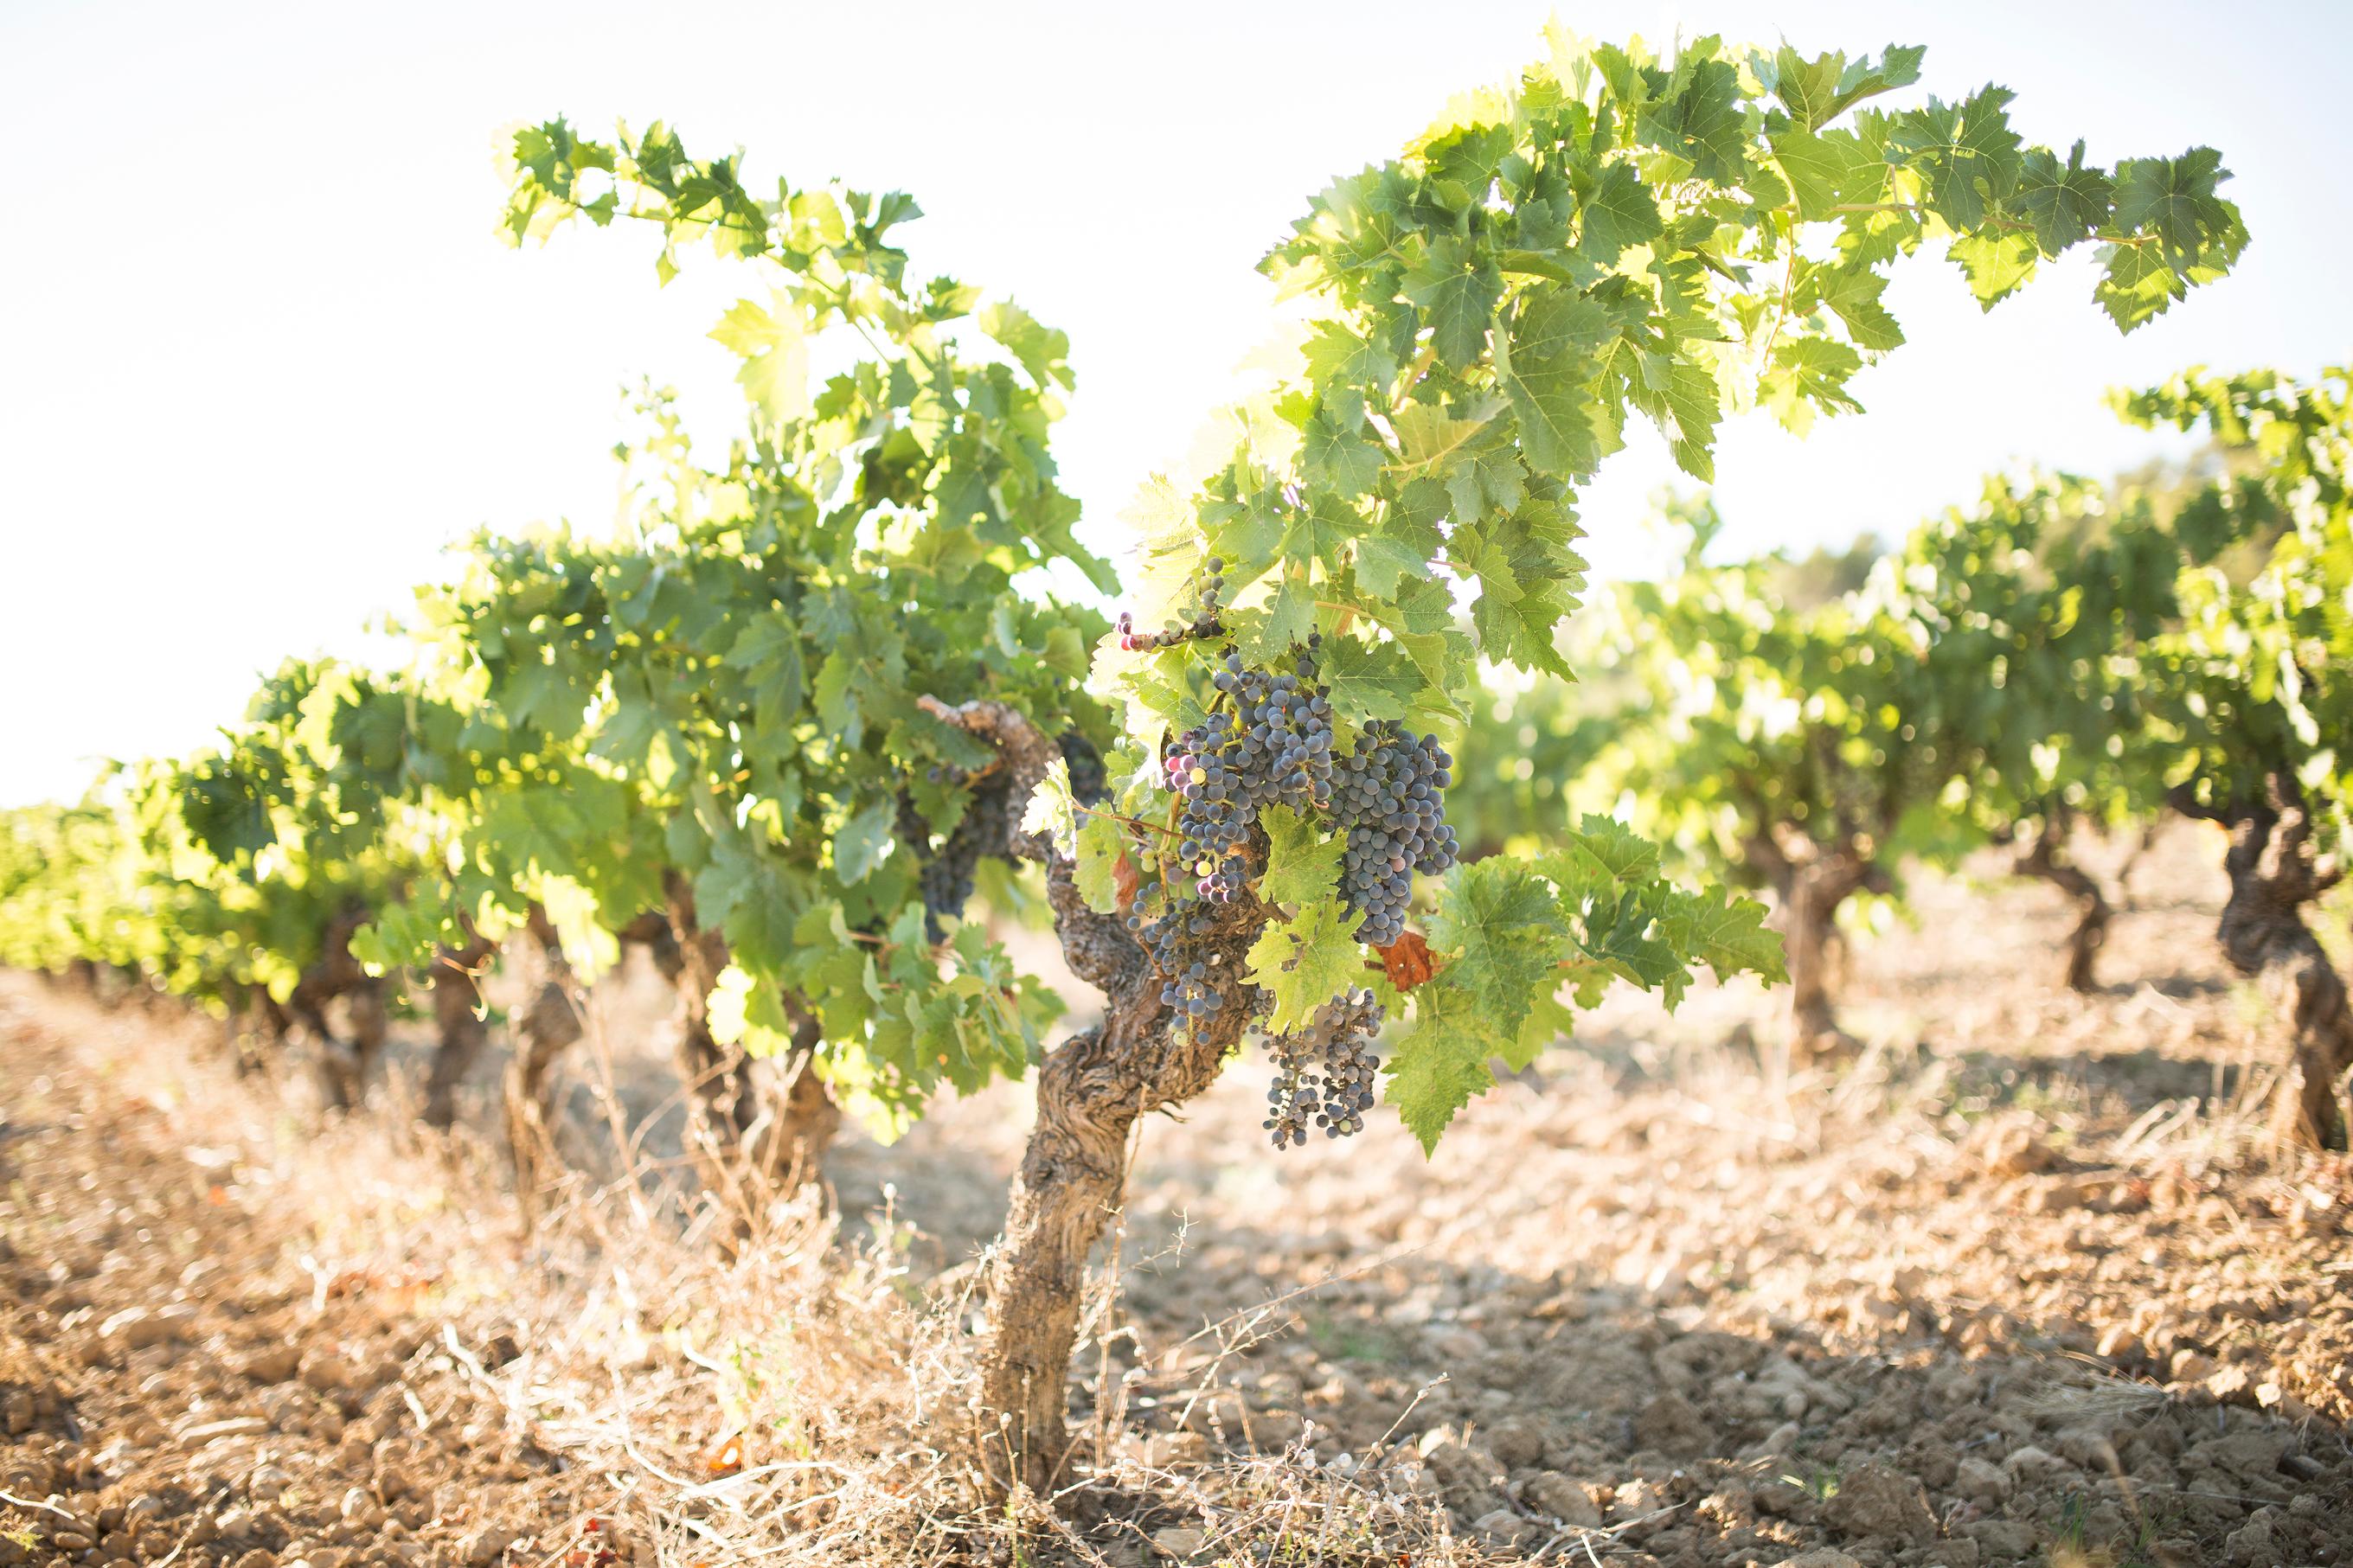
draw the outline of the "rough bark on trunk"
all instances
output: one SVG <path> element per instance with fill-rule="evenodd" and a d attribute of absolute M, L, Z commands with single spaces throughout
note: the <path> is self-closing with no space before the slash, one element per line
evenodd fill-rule
<path fill-rule="evenodd" d="M 286 1005 L 294 1021 L 311 1035 L 319 1051 L 322 1083 L 326 1103 L 333 1110 L 350 1110 L 361 1103 L 369 1070 L 385 1040 L 386 1018 L 381 982 L 367 973 L 350 952 L 350 938 L 371 917 L 364 907 L 352 904 L 330 920 L 322 934 L 322 956 L 302 973 Z M 339 1037 L 330 1026 L 326 1007 L 340 996 L 345 1003 L 349 1037 Z"/>
<path fill-rule="evenodd" d="M 709 1189 L 732 1213 L 738 1239 L 752 1233 L 768 1194 L 819 1180 L 824 1153 L 839 1130 L 841 1115 L 814 1068 L 814 1051 L 822 1026 L 789 996 L 784 1007 L 794 1026 L 793 1047 L 779 1066 L 782 1088 L 764 1107 L 746 1052 L 717 1042 L 710 1028 L 709 998 L 730 958 L 723 935 L 699 928 L 691 888 L 673 870 L 665 875 L 665 896 L 672 941 L 667 971 L 681 995 L 682 1016 L 678 1058 L 688 1115 L 687 1145 Z"/>
<path fill-rule="evenodd" d="M 2337 1083 L 2353 1063 L 2353 1010 L 2346 985 L 2303 916 L 2303 907 L 2341 880 L 2342 868 L 2317 857 L 2311 843 L 2311 821 L 2293 782 L 2274 778 L 2263 802 L 2234 801 L 2220 807 L 2200 805 L 2187 785 L 2176 789 L 2169 800 L 2182 814 L 2221 823 L 2231 834 L 2224 861 L 2231 889 L 2217 930 L 2227 960 L 2242 973 L 2255 979 L 2265 994 L 2279 1037 L 2284 1074 L 2274 1106 L 2273 1130 L 2284 1141 L 2310 1147 L 2345 1149 L 2348 1133 L 2345 1105 Z"/>
<path fill-rule="evenodd" d="M 1187 1030 L 1160 1001 L 1161 981 L 1119 917 L 1093 912 L 1077 892 L 1072 863 L 1042 839 L 1019 839 L 1012 849 L 1044 863 L 1059 937 L 1072 972 L 1104 994 L 1104 1022 L 1071 1037 L 1048 1056 L 1038 1075 L 1037 1119 L 1011 1193 L 1006 1228 L 990 1271 L 976 1439 L 983 1473 L 1000 1497 L 1020 1485 L 1047 1497 L 1063 1476 L 1072 1445 L 1068 1426 L 1069 1380 L 1088 1257 L 1123 1203 L 1131 1133 L 1140 1116 L 1183 1103 L 1210 1088 L 1244 1028 L 1246 954 L 1268 914 L 1249 894 L 1207 915 L 1219 924 L 1201 940 L 1217 954 L 1208 967 L 1224 994 L 1224 1005 Z M 926 710 L 995 744 L 1012 775 L 1013 821 L 1059 750 L 1022 715 L 996 702 L 976 701 L 952 708 L 926 697 Z"/>
<path fill-rule="evenodd" d="M 1834 952 L 1839 945 L 1836 913 L 1846 900 L 1861 890 L 1885 890 L 1888 879 L 1861 847 L 1844 840 L 1827 847 L 1790 835 L 1787 840 L 1763 837 L 1749 845 L 1749 862 L 1766 876 L 1776 895 L 1776 922 L 1783 936 L 1790 988 L 1789 1058 L 1799 1064 L 1844 1053 L 1855 1044 L 1838 1023 L 1831 983 Z"/>
<path fill-rule="evenodd" d="M 255 1077 L 267 1071 L 272 1056 L 282 1048 L 288 1026 L 287 1016 L 264 986 L 253 984 L 231 985 L 225 997 L 224 1041 L 238 1078 Z"/>
<path fill-rule="evenodd" d="M 2037 834 L 2031 846 L 2018 854 L 2012 867 L 2017 875 L 2047 881 L 2075 900 L 2078 907 L 2078 921 L 2069 935 L 2064 982 L 2074 992 L 2088 994 L 2096 991 L 2095 960 L 2105 942 L 2115 908 L 2095 879 L 2067 858 L 2056 829 L 2047 828 Z"/>
<path fill-rule="evenodd" d="M 1787 965 L 1790 979 L 1791 1053 L 1795 1062 L 1836 1053 L 1848 1038 L 1838 1024 L 1829 980 L 1835 933 L 1836 902 L 1820 895 L 1806 875 L 1792 878 L 1792 891 L 1783 931 Z"/>
<path fill-rule="evenodd" d="M 285 1058 L 287 1042 L 294 1027 L 294 1021 L 286 1007 L 265 986 L 252 987 L 251 1000 L 262 1030 L 267 1057 L 258 1053 L 251 1070 L 267 1071 L 271 1060 L 281 1060 Z"/>
<path fill-rule="evenodd" d="M 534 902 L 527 910 L 525 931 L 535 984 L 531 1002 L 514 1019 L 514 1049 L 508 1067 L 502 1099 L 517 1199 L 523 1230 L 528 1234 L 537 1224 L 543 1172 L 554 1160 L 547 1077 L 556 1058 L 584 1033 L 573 994 L 575 978 L 559 937 L 543 908 Z"/>
<path fill-rule="evenodd" d="M 479 1058 L 489 1039 L 487 1025 L 481 1015 L 481 999 L 477 976 L 496 949 L 488 940 L 473 933 L 465 947 L 438 946 L 427 981 L 438 1033 L 437 1047 L 428 1071 L 423 1116 L 428 1126 L 447 1130 L 457 1119 L 456 1092 Z"/>

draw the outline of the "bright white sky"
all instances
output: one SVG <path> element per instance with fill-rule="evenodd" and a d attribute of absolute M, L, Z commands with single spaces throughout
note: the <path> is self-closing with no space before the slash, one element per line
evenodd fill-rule
<path fill-rule="evenodd" d="M 0 130 L 13 153 L 0 259 L 0 804 L 79 791 L 96 757 L 185 749 L 240 711 L 255 673 L 290 653 L 363 650 L 362 624 L 405 606 L 448 542 L 474 528 L 610 515 L 620 387 L 645 374 L 681 385 L 695 425 L 721 438 L 737 417 L 731 360 L 703 335 L 744 274 L 710 262 L 658 293 L 649 233 L 567 235 L 552 250 L 512 253 L 495 238 L 497 128 L 560 112 L 588 128 L 667 117 L 701 153 L 747 147 L 754 176 L 910 189 L 930 215 L 907 233 L 919 268 L 956 272 L 1071 332 L 1081 389 L 1057 448 L 1098 545 L 1118 545 L 1117 515 L 1147 472 L 1176 462 L 1271 320 L 1255 260 L 1330 176 L 1386 156 L 1459 89 L 1507 79 L 1537 50 L 1550 0 L 1126 5 L 702 4 L 146 5 L 0 3 Z M 2353 354 L 2353 293 L 2338 284 L 2353 239 L 2340 71 L 2353 54 L 2353 5 L 2140 4 L 2130 10 L 2053 4 L 1572 3 L 1562 19 L 1590 35 L 1784 37 L 1807 51 L 1928 44 L 1924 88 L 1951 97 L 2000 80 L 2030 139 L 2088 138 L 2094 160 L 2220 146 L 2254 237 L 2241 273 L 2126 341 L 2091 305 L 2088 256 L 1983 318 L 1947 265 L 1915 262 L 1889 295 L 1912 342 L 1857 384 L 1869 412 L 1795 440 L 1761 417 L 1726 430 L 1717 489 L 1735 549 L 1836 541 L 1965 499 L 1980 471 L 2022 458 L 2105 473 L 2159 449 L 2109 420 L 2098 394 L 2197 362 L 2310 368 Z M 1655 445 L 1620 454 L 1585 508 L 1603 567 L 1671 468 Z"/>

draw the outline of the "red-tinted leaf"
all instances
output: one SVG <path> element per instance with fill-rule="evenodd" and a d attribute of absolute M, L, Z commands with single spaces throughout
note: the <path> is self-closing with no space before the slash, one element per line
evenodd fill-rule
<path fill-rule="evenodd" d="M 1392 984 L 1402 992 L 1409 992 L 1432 978 L 1437 971 L 1427 941 L 1419 931 L 1409 930 L 1393 944 L 1374 949 L 1380 958 L 1380 965 Z"/>

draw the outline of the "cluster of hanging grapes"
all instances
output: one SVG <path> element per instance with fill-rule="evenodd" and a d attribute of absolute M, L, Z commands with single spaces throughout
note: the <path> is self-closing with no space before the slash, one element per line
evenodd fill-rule
<path fill-rule="evenodd" d="M 1340 892 L 1346 906 L 1364 914 L 1359 939 L 1383 948 L 1402 938 L 1413 873 L 1440 874 L 1457 858 L 1457 836 L 1443 821 L 1443 791 L 1451 780 L 1451 757 L 1431 735 L 1414 737 L 1391 721 L 1368 724 L 1360 734 L 1351 755 L 1340 763 L 1331 811 L 1348 841 L 1341 869 Z"/>
<path fill-rule="evenodd" d="M 1292 654 L 1288 669 L 1254 668 L 1229 650 L 1212 671 L 1216 697 L 1203 721 L 1179 735 L 1166 762 L 1165 784 L 1178 799 L 1172 840 L 1158 869 L 1141 878 L 1128 921 L 1162 981 L 1162 1002 L 1188 1022 L 1205 1021 L 1226 1006 L 1214 967 L 1222 957 L 1199 941 L 1220 929 L 1212 906 L 1232 901 L 1256 875 L 1251 838 L 1261 810 L 1277 804 L 1325 814 L 1345 842 L 1338 891 L 1345 909 L 1360 917 L 1359 940 L 1387 947 L 1403 936 L 1413 874 L 1442 873 L 1457 858 L 1456 836 L 1443 822 L 1442 800 L 1452 760 L 1437 742 L 1386 721 L 1366 725 L 1347 755 L 1337 754 L 1328 690 L 1318 681 L 1319 635 Z M 1374 1099 L 1375 1044 L 1385 1011 L 1369 990 L 1353 990 L 1329 1002 L 1302 1028 L 1267 1040 L 1277 1071 L 1265 1126 L 1277 1148 L 1303 1143 L 1312 1126 L 1335 1138 L 1359 1131 Z M 1216 622 L 1223 589 L 1222 562 L 1211 559 L 1197 588 L 1203 611 L 1191 626 L 1156 636 L 1134 633 L 1127 616 L 1120 620 L 1121 647 L 1135 652 L 1223 633 Z M 1271 1003 L 1261 995 L 1251 1012 L 1262 1019 Z"/>
<path fill-rule="evenodd" d="M 1127 926 L 1136 936 L 1163 983 L 1160 1001 L 1185 1019 L 1205 1019 L 1223 1008 L 1224 997 L 1211 984 L 1210 964 L 1222 962 L 1222 954 L 1211 950 L 1207 958 L 1195 957 L 1199 939 L 1212 933 L 1218 922 L 1197 900 L 1181 896 L 1181 875 L 1174 887 L 1166 879 L 1149 876 L 1141 877 Z"/>
<path fill-rule="evenodd" d="M 1008 856 L 1016 825 L 1009 778 L 1002 769 L 976 777 L 960 769 L 944 765 L 927 770 L 931 781 L 968 784 L 972 793 L 964 816 L 941 845 L 932 847 L 930 826 L 907 793 L 902 790 L 897 801 L 897 831 L 900 838 L 920 859 L 919 886 L 925 909 L 927 939 L 934 943 L 944 940 L 944 918 L 962 915 L 974 889 L 977 862 L 983 856 Z M 1099 751 L 1081 731 L 1072 728 L 1060 738 L 1073 798 L 1084 805 L 1098 803 L 1108 795 L 1108 773 Z"/>
<path fill-rule="evenodd" d="M 896 826 L 902 842 L 914 850 L 920 859 L 919 886 L 924 906 L 927 940 L 936 943 L 944 939 L 943 919 L 962 914 L 974 890 L 977 861 L 986 854 L 1004 855 L 1014 819 L 1009 778 L 998 769 L 971 781 L 971 794 L 965 813 L 942 844 L 934 847 L 930 843 L 930 827 L 908 794 L 900 793 Z M 944 766 L 928 770 L 934 782 L 967 782 L 964 771 Z"/>
<path fill-rule="evenodd" d="M 1229 902 L 1249 879 L 1246 844 L 1260 810 L 1271 804 L 1324 806 L 1332 776 L 1333 733 L 1329 699 L 1316 683 L 1313 647 L 1296 657 L 1293 671 L 1278 674 L 1246 668 L 1239 654 L 1228 653 L 1214 678 L 1216 689 L 1232 702 L 1182 735 L 1166 764 L 1168 786 L 1180 799 L 1177 859 L 1196 871 L 1199 896 L 1215 902 Z"/>
<path fill-rule="evenodd" d="M 1380 1058 L 1372 1051 L 1385 1014 L 1371 991 L 1359 988 L 1327 1002 L 1304 1029 L 1269 1039 L 1269 1049 L 1276 1068 L 1276 1079 L 1269 1091 L 1270 1110 L 1263 1123 L 1277 1149 L 1305 1143 L 1311 1124 L 1334 1139 L 1360 1131 L 1375 1099 L 1374 1083 Z"/>

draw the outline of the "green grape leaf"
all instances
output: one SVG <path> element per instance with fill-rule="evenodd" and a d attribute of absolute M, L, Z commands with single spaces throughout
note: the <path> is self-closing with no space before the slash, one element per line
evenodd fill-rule
<path fill-rule="evenodd" d="M 1264 665 L 1282 658 L 1295 645 L 1303 644 L 1315 629 L 1315 595 L 1303 575 L 1288 572 L 1261 608 L 1229 616 L 1238 647 L 1250 663 Z"/>
<path fill-rule="evenodd" d="M 1430 404 L 1410 403 L 1391 416 L 1407 469 L 1417 475 L 1441 477 L 1448 473 L 1489 423 L 1493 408 L 1471 417 L 1456 417 Z"/>
<path fill-rule="evenodd" d="M 1480 259 L 1472 245 L 1450 237 L 1433 244 L 1420 261 L 1406 272 L 1405 294 L 1420 310 L 1432 333 L 1432 342 L 1440 363 L 1451 369 L 1464 368 L 1480 357 L 1486 345 L 1486 336 L 1503 293 L 1503 277 L 1493 262 Z"/>
<path fill-rule="evenodd" d="M 837 875 L 845 885 L 854 885 L 863 880 L 881 863 L 893 841 L 894 808 L 888 801 L 878 801 L 849 818 L 833 838 L 833 857 Z"/>
<path fill-rule="evenodd" d="M 1593 351 L 1615 334 L 1608 310 L 1581 293 L 1550 286 L 1531 293 L 1510 333 L 1511 374 L 1506 386 L 1518 423 L 1522 449 L 1537 470 L 1568 478 L 1590 471 L 1599 461 L 1602 448 L 1592 421 L 1593 395 L 1588 384 L 1598 370 Z"/>
<path fill-rule="evenodd" d="M 1852 132 L 1836 131 L 1818 135 L 1795 126 L 1772 133 L 1771 143 L 1777 162 L 1791 187 L 1801 217 L 1813 222 L 1833 217 L 1837 205 L 1848 200 L 1851 185 L 1872 174 L 1876 161 Z"/>
<path fill-rule="evenodd" d="M 1410 543 L 1388 533 L 1366 535 L 1356 542 L 1355 569 L 1357 584 L 1367 592 L 1381 599 L 1395 599 L 1402 579 L 1428 577 L 1429 555 Z"/>
<path fill-rule="evenodd" d="M 2175 302 L 2186 297 L 2187 288 L 2179 274 L 2166 265 L 2156 247 L 2117 246 L 2108 247 L 2105 272 L 2094 287 L 2094 296 L 2123 331 L 2129 333 L 2167 310 Z"/>
<path fill-rule="evenodd" d="M 1679 357 L 1666 373 L 1663 385 L 1656 389 L 1639 384 L 1630 391 L 1633 402 L 1666 434 L 1680 468 L 1694 478 L 1708 483 L 1714 479 L 1712 451 L 1715 426 L 1722 414 L 1721 395 L 1710 368 Z M 1851 348 L 1818 338 L 1800 341 L 1820 345 L 1860 362 Z M 1784 342 L 1782 349 L 1795 349 L 1798 345 Z"/>
<path fill-rule="evenodd" d="M 1956 237 L 1947 253 L 1962 268 L 1982 309 L 1989 310 L 2033 278 L 2041 256 L 2035 236 L 2021 232 L 2001 232 L 1990 228 Z"/>
<path fill-rule="evenodd" d="M 1576 1022 L 1576 1010 L 1563 1004 L 1555 993 L 1548 991 L 1535 999 L 1511 1046 L 1497 1053 L 1514 1071 L 1525 1071 L 1556 1042 L 1572 1036 Z"/>
<path fill-rule="evenodd" d="M 1771 367 L 1762 379 L 1761 399 L 1794 434 L 1805 435 L 1817 410 L 1861 412 L 1862 407 L 1846 390 L 1847 384 L 1862 364 L 1860 353 L 1850 345 L 1822 337 L 1803 337 L 1781 342 L 1775 349 Z"/>
<path fill-rule="evenodd" d="M 2010 125 L 2005 109 L 2015 94 L 1989 85 L 1959 104 L 1949 105 L 1933 98 L 1926 107 L 1898 116 L 1888 143 L 1905 153 L 1927 184 L 1926 206 L 1955 230 L 1974 230 L 1984 225 L 1990 208 L 2009 196 L 2021 174 L 2021 139 Z"/>
<path fill-rule="evenodd" d="M 1070 341 L 1066 331 L 1046 327 L 1018 305 L 1008 300 L 986 306 L 976 318 L 983 331 L 1012 353 L 1039 388 L 1058 384 L 1067 391 L 1075 387 L 1075 380 L 1068 362 Z"/>
<path fill-rule="evenodd" d="M 1644 889 L 1628 889 L 1614 900 L 1598 900 L 1582 914 L 1578 944 L 1588 957 L 1646 989 L 1663 990 L 1672 1000 L 1678 1000 L 1689 980 L 1688 969 L 1673 946 L 1657 930 L 1655 899 L 1643 897 Z"/>
<path fill-rule="evenodd" d="M 1681 88 L 1671 100 L 1651 105 L 1641 117 L 1642 132 L 1688 163 L 1700 178 L 1725 186 L 1737 184 L 1743 169 L 1746 138 L 1737 68 L 1730 61 L 1700 58 L 1712 45 L 1711 39 L 1687 46 L 1675 71 Z"/>
<path fill-rule="evenodd" d="M 1650 881 L 1658 875 L 1661 857 L 1658 847 L 1612 818 L 1588 814 L 1582 818 L 1577 832 L 1563 835 L 1563 847 L 1538 862 L 1538 868 L 1575 900 L 1615 895 L 1620 889 Z"/>
<path fill-rule="evenodd" d="M 809 354 L 799 308 L 780 291 L 772 312 L 747 300 L 733 306 L 709 336 L 744 359 L 737 377 L 749 397 L 773 424 L 780 426 L 799 419 L 808 412 Z"/>
<path fill-rule="evenodd" d="M 1321 903 L 1333 899 L 1346 843 L 1344 836 L 1322 837 L 1314 823 L 1286 805 L 1262 807 L 1258 818 L 1269 837 L 1270 849 L 1266 869 L 1258 893 L 1268 903 L 1306 905 Z"/>
<path fill-rule="evenodd" d="M 1905 340 L 1899 325 L 1882 301 L 1888 279 L 1885 275 L 1862 268 L 1826 268 L 1815 274 L 1813 280 L 1821 300 L 1838 315 L 1856 346 L 1870 353 L 1885 352 L 1900 346 Z"/>
<path fill-rule="evenodd" d="M 1248 952 L 1247 978 L 1269 993 L 1272 1005 L 1266 1026 L 1274 1033 L 1290 1032 L 1308 1023 L 1322 1005 L 1351 986 L 1362 984 L 1365 973 L 1362 950 L 1354 933 L 1362 917 L 1344 913 L 1337 902 L 1329 900 L 1303 907 L 1293 920 L 1269 923 Z"/>
<path fill-rule="evenodd" d="M 1121 823 L 1103 812 L 1086 811 L 1077 831 L 1074 861 L 1074 884 L 1090 909 L 1103 915 L 1118 911 L 1117 864 L 1125 848 L 1125 837 Z"/>
<path fill-rule="evenodd" d="M 1281 552 L 1292 565 L 1304 570 L 1319 563 L 1328 570 L 1336 571 L 1345 563 L 1349 547 L 1363 527 L 1363 521 L 1350 502 L 1325 491 L 1313 490 L 1308 504 L 1289 510 L 1282 540 Z"/>
<path fill-rule="evenodd" d="M 829 729 L 842 737 L 846 744 L 857 745 L 863 732 L 861 705 L 850 689 L 857 668 L 855 662 L 839 647 L 828 654 L 819 668 L 812 690 L 819 719 Z"/>
<path fill-rule="evenodd" d="M 706 928 L 722 930 L 738 963 L 753 973 L 776 973 L 790 967 L 796 950 L 791 934 L 798 909 L 777 866 L 732 836 L 712 841 L 711 863 L 694 879 L 696 914 Z M 887 811 L 882 830 L 888 837 Z"/>
<path fill-rule="evenodd" d="M 1663 222 L 1656 203 L 1637 171 L 1630 164 L 1616 162 L 1604 167 L 1595 189 L 1584 200 L 1580 208 L 1583 225 L 1577 248 L 1588 260 L 1604 267 L 1614 264 L 1626 249 L 1652 241 L 1663 232 Z"/>
<path fill-rule="evenodd" d="M 1807 129 L 1820 128 L 1859 101 L 1916 81 L 1924 47 L 1889 46 L 1877 62 L 1866 56 L 1849 63 L 1843 53 L 1832 52 L 1808 60 L 1784 43 L 1774 58 L 1773 89 L 1797 124 Z"/>
<path fill-rule="evenodd" d="M 2116 222 L 2125 232 L 2152 236 L 2159 242 L 2166 265 L 2177 271 L 2185 270 L 2205 252 L 2210 239 L 2230 233 L 2239 226 L 2235 209 L 2215 193 L 2219 183 L 2231 177 L 2215 149 L 2196 146 L 2179 158 L 2127 159 L 2117 166 L 2114 195 Z"/>
<path fill-rule="evenodd" d="M 1304 437 L 1303 462 L 1311 477 L 1318 479 L 1335 495 L 1352 498 L 1368 493 L 1377 484 L 1382 466 L 1382 450 L 1361 435 L 1337 428 L 1327 416 L 1320 416 L 1309 424 Z"/>
<path fill-rule="evenodd" d="M 2042 253 L 2054 256 L 2088 237 L 2107 220 L 2115 187 L 2103 170 L 2084 165 L 2084 142 L 2074 142 L 2067 163 L 2063 166 L 2050 148 L 2033 147 L 2025 153 L 2018 188 L 2011 200 L 2011 209 L 2032 226 Z"/>
<path fill-rule="evenodd" d="M 1432 949 L 1447 955 L 1443 972 L 1449 981 L 1474 995 L 1490 1030 L 1505 1037 L 1515 1036 L 1536 995 L 1549 993 L 1567 932 L 1551 890 L 1532 865 L 1501 857 L 1460 863 L 1446 874 L 1444 893 L 1430 921 L 1428 935 Z"/>
<path fill-rule="evenodd" d="M 1382 1069 L 1388 1078 L 1384 1098 L 1398 1110 L 1401 1119 L 1430 1154 L 1457 1111 L 1494 1083 L 1488 1058 L 1498 1052 L 1498 1043 L 1481 1019 L 1477 999 L 1442 977 L 1415 991 L 1413 1022 L 1388 1045 L 1389 1056 Z"/>
<path fill-rule="evenodd" d="M 1767 907 L 1757 900 L 1735 897 L 1720 886 L 1710 885 L 1703 893 L 1670 888 L 1659 925 L 1668 942 L 1695 962 L 1705 963 L 1722 979 L 1744 972 L 1757 973 L 1768 984 L 1780 984 L 1788 980 L 1780 935 L 1764 925 Z"/>
<path fill-rule="evenodd" d="M 1318 677 L 1327 689 L 1339 740 L 1349 740 L 1365 723 L 1378 720 L 1402 720 L 1424 679 L 1396 643 L 1371 643 L 1352 636 L 1327 639 L 1319 654 Z"/>
<path fill-rule="evenodd" d="M 1338 322 L 1319 322 L 1303 348 L 1309 376 L 1321 384 L 1359 386 L 1377 395 L 1384 394 L 1398 374 L 1397 359 L 1375 342 L 1368 341 Z"/>
<path fill-rule="evenodd" d="M 1043 775 L 1031 794 L 1018 825 L 1021 835 L 1047 835 L 1057 850 L 1065 856 L 1074 856 L 1078 828 L 1076 804 L 1071 791 L 1067 763 L 1059 756 L 1050 761 Z"/>

